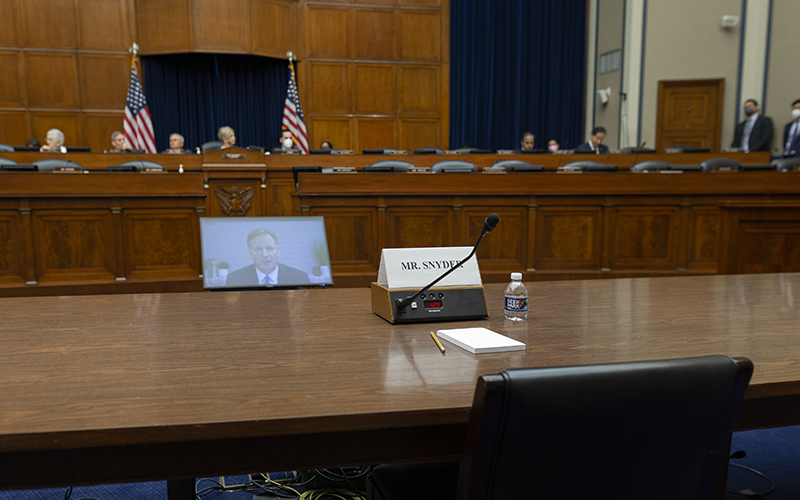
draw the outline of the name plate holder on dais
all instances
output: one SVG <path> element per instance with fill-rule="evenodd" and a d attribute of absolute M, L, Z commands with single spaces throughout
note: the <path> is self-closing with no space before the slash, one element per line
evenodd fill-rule
<path fill-rule="evenodd" d="M 73 166 L 57 166 L 53 168 L 53 172 L 60 173 L 82 173 L 85 171 L 81 167 Z"/>
<path fill-rule="evenodd" d="M 440 282 L 441 286 L 431 288 L 423 293 L 419 291 L 466 257 L 472 249 L 468 247 L 446 247 L 436 248 L 383 249 L 377 283 L 373 282 L 371 288 L 373 312 L 393 324 L 432 322 L 455 320 L 484 319 L 489 316 L 477 261 L 474 257 L 470 259 Z M 399 307 L 399 303 L 413 295 L 413 300 L 404 308 Z"/>

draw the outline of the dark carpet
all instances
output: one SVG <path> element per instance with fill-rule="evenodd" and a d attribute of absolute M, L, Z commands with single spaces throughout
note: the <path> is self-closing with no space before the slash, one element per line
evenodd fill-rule
<path fill-rule="evenodd" d="M 775 484 L 775 490 L 764 496 L 750 496 L 749 498 L 764 498 L 770 500 L 800 500 L 800 426 L 773 428 L 734 433 L 730 451 L 745 451 L 745 458 L 731 460 L 731 464 L 739 464 L 753 468 L 770 478 Z M 74 487 L 69 500 L 89 499 L 108 500 L 166 500 L 166 481 Z M 770 482 L 750 471 L 731 466 L 729 470 L 728 491 L 737 492 L 744 490 L 759 493 L 770 490 Z M 51 488 L 27 490 L 0 491 L 0 500 L 57 500 L 66 498 L 67 488 Z M 239 491 L 223 493 L 212 489 L 204 491 L 203 500 L 251 500 L 254 492 Z M 248 476 L 228 476 L 223 479 L 226 486 L 247 483 Z M 198 490 L 213 487 L 220 477 L 199 481 Z M 749 497 L 728 493 L 725 500 Z"/>

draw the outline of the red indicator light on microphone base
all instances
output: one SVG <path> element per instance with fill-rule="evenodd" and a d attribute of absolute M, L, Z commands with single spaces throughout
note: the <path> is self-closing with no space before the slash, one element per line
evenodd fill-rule
<path fill-rule="evenodd" d="M 443 304 L 441 300 L 427 300 L 423 302 L 424 307 L 427 309 L 429 308 L 438 309 L 443 307 Z"/>

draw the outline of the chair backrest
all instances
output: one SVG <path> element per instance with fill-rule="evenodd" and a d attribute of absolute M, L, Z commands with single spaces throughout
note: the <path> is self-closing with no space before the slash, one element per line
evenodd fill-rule
<path fill-rule="evenodd" d="M 563 166 L 564 169 L 579 169 L 584 172 L 609 172 L 618 170 L 618 165 L 609 165 L 593 161 L 583 160 L 581 161 L 577 161 L 571 162 Z"/>
<path fill-rule="evenodd" d="M 8 159 L 4 158 L 0 158 L 0 165 L 16 165 L 17 163 L 18 162 Z"/>
<path fill-rule="evenodd" d="M 14 147 L 8 144 L 2 143 L 0 143 L 0 151 L 10 152 L 14 152 L 15 151 Z"/>
<path fill-rule="evenodd" d="M 59 167 L 76 168 L 81 171 L 85 170 L 83 166 L 70 160 L 56 159 L 46 159 L 33 162 L 31 164 L 37 166 L 38 171 L 43 172 L 52 172 L 55 168 Z"/>
<path fill-rule="evenodd" d="M 543 165 L 534 165 L 526 161 L 520 160 L 502 160 L 491 165 L 491 167 L 503 167 L 508 172 L 540 172 L 545 170 Z"/>
<path fill-rule="evenodd" d="M 444 154 L 444 150 L 437 148 L 433 148 L 430 147 L 426 148 L 421 148 L 414 151 L 414 154 Z"/>
<path fill-rule="evenodd" d="M 727 158 L 712 158 L 704 161 L 700 164 L 704 172 L 709 172 L 715 169 L 720 168 L 728 168 L 736 170 L 741 166 L 741 162 Z"/>
<path fill-rule="evenodd" d="M 213 141 L 209 141 L 205 143 L 201 146 L 202 151 L 209 151 L 219 149 L 224 144 L 220 141 L 215 140 Z"/>
<path fill-rule="evenodd" d="M 142 160 L 136 160 L 123 163 L 118 166 L 123 167 L 134 167 L 136 171 L 140 171 L 144 168 L 159 169 L 163 170 L 164 166 L 158 163 L 152 161 Z"/>
<path fill-rule="evenodd" d="M 784 159 L 778 162 L 776 166 L 776 170 L 781 171 L 785 171 L 794 170 L 800 167 L 800 157 L 796 157 L 792 158 Z"/>
<path fill-rule="evenodd" d="M 416 167 L 412 163 L 396 160 L 387 160 L 383 161 L 377 162 L 363 168 L 363 172 L 401 172 L 399 173 L 408 172 L 408 168 L 412 168 Z"/>
<path fill-rule="evenodd" d="M 735 360 L 722 355 L 695 358 L 568 367 L 507 370 L 498 375 L 483 376 L 479 379 L 467 431 L 465 449 L 461 464 L 457 498 L 482 499 L 530 498 L 535 491 L 535 498 L 579 499 L 612 496 L 616 498 L 687 499 L 711 498 L 719 471 L 728 459 L 730 433 L 752 373 L 752 363 L 746 357 Z"/>
<path fill-rule="evenodd" d="M 445 160 L 447 161 L 436 162 L 431 168 L 431 173 L 474 173 L 478 171 L 476 165 L 469 162 L 457 160 Z"/>
<path fill-rule="evenodd" d="M 673 170 L 677 169 L 675 165 L 671 163 L 662 161 L 654 161 L 646 161 L 638 163 L 631 168 L 631 172 L 645 172 L 667 170 Z"/>

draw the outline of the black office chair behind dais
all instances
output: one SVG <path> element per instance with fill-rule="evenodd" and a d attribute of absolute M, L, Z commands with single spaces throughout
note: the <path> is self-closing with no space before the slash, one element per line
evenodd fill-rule
<path fill-rule="evenodd" d="M 469 162 L 457 160 L 445 160 L 447 161 L 436 162 L 431 168 L 431 173 L 474 173 L 478 171 L 476 165 Z"/>
<path fill-rule="evenodd" d="M 374 173 L 378 172 L 393 173 L 405 173 L 411 168 L 416 168 L 412 163 L 396 160 L 386 160 L 384 161 L 377 162 L 363 168 L 363 172 Z"/>
<path fill-rule="evenodd" d="M 221 141 L 208 141 L 201 146 L 201 148 L 203 152 L 215 150 L 220 149 L 223 144 Z"/>
<path fill-rule="evenodd" d="M 742 164 L 738 161 L 727 158 L 711 158 L 700 163 L 703 172 L 711 172 L 734 171 L 738 172 Z"/>
<path fill-rule="evenodd" d="M 33 162 L 32 165 L 36 165 L 39 172 L 52 172 L 58 169 L 74 170 L 83 172 L 85 170 L 83 166 L 70 160 L 56 159 L 46 159 Z"/>
<path fill-rule="evenodd" d="M 603 163 L 592 161 L 580 160 L 582 161 L 575 161 L 567 164 L 559 168 L 559 171 L 573 171 L 578 170 L 582 172 L 614 172 L 618 170 L 618 165 L 608 165 Z"/>
<path fill-rule="evenodd" d="M 107 170 L 112 171 L 130 171 L 139 172 L 143 170 L 153 171 L 158 170 L 164 171 L 164 166 L 156 162 L 145 160 L 137 160 L 126 162 L 116 166 L 111 166 L 107 167 Z"/>
<path fill-rule="evenodd" d="M 646 161 L 638 163 L 630 168 L 631 172 L 652 172 L 668 170 L 680 170 L 673 164 L 668 162 L 660 161 Z"/>
<path fill-rule="evenodd" d="M 2 143 L 0 143 L 0 151 L 5 152 L 13 152 L 15 151 L 14 147 L 8 144 Z"/>
<path fill-rule="evenodd" d="M 503 160 L 495 163 L 490 167 L 496 168 L 500 167 L 504 168 L 506 172 L 512 172 L 516 173 L 527 172 L 543 172 L 546 168 L 541 165 L 534 165 L 526 161 L 520 160 Z"/>
<path fill-rule="evenodd" d="M 794 171 L 800 171 L 800 157 L 796 157 L 794 158 L 790 158 L 779 161 L 776 166 L 776 170 L 781 172 Z"/>

